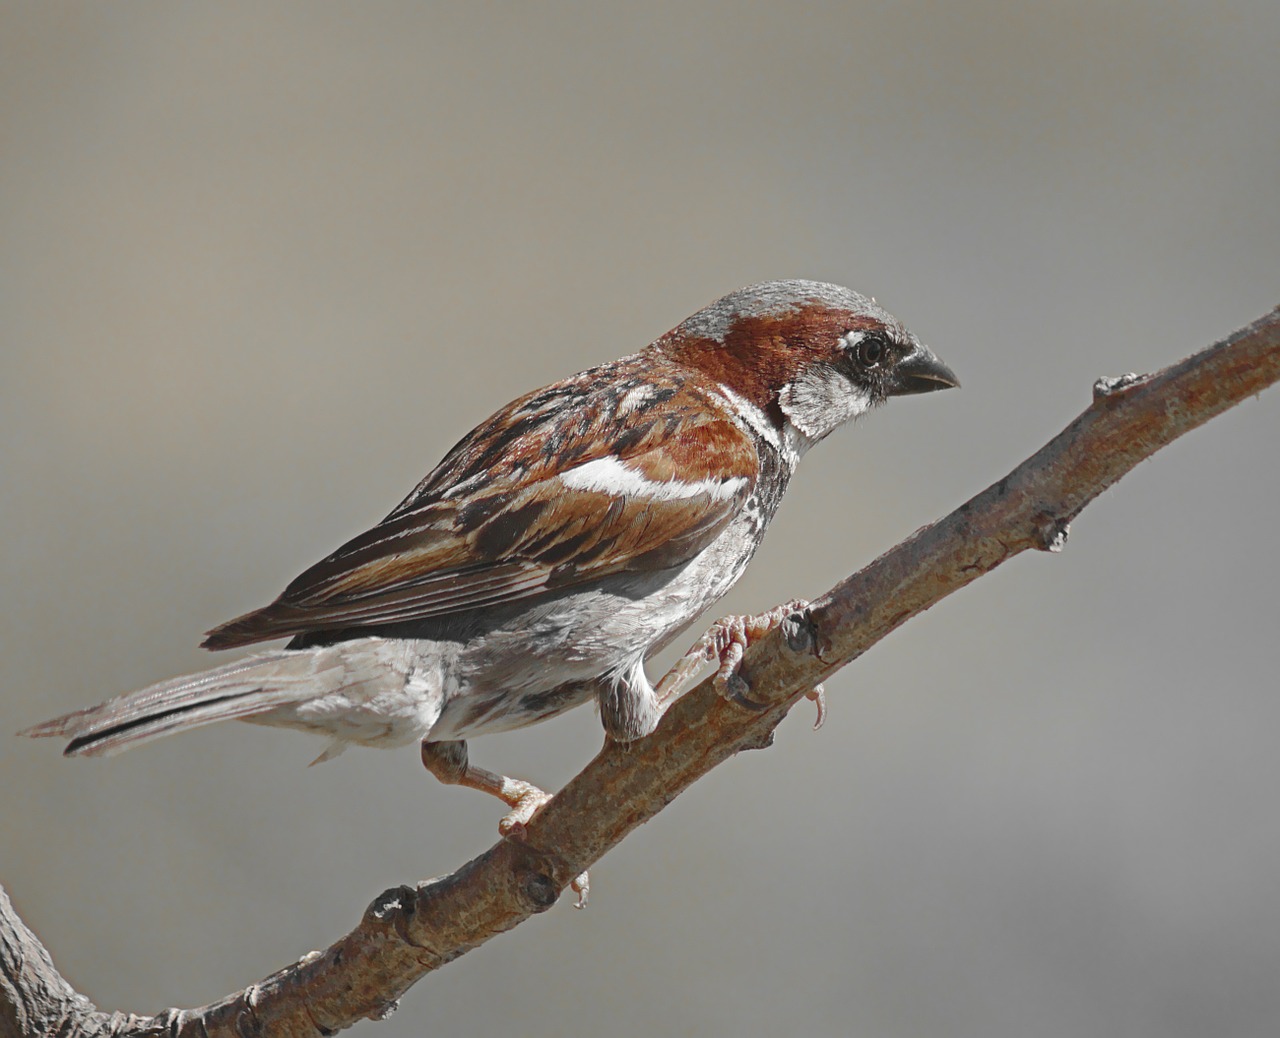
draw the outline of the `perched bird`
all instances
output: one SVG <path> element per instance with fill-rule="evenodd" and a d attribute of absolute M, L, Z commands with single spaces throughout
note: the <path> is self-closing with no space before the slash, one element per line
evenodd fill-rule
<path fill-rule="evenodd" d="M 103 756 L 175 732 L 229 719 L 303 729 L 331 739 L 322 761 L 351 743 L 388 748 L 421 741 L 423 760 L 438 778 L 491 792 L 527 817 L 544 796 L 534 787 L 469 765 L 465 739 L 529 725 L 595 699 L 608 736 L 626 742 L 649 734 L 689 668 L 654 687 L 645 672 L 645 661 L 669 644 L 737 581 L 757 549 L 802 454 L 840 425 L 890 398 L 958 386 L 955 375 L 875 301 L 836 285 L 791 279 L 754 285 L 723 297 L 634 355 L 583 372 L 513 401 L 468 434 L 385 520 L 299 575 L 274 602 L 211 630 L 203 646 L 223 650 L 286 637 L 288 644 L 193 675 L 177 678 L 32 727 L 22 735 L 68 737 L 67 756 Z M 697 648 L 721 656 L 721 676 L 729 679 L 746 640 L 780 617 L 776 612 L 762 620 L 724 622 Z"/>

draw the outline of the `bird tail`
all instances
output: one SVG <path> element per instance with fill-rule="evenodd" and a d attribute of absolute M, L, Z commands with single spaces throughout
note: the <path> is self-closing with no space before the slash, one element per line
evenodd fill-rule
<path fill-rule="evenodd" d="M 246 718 L 316 694 L 317 661 L 314 652 L 279 650 L 253 656 L 199 673 L 175 678 L 114 698 L 98 706 L 75 711 L 19 732 L 19 736 L 69 738 L 65 756 L 106 756 L 178 732 L 229 719 Z"/>

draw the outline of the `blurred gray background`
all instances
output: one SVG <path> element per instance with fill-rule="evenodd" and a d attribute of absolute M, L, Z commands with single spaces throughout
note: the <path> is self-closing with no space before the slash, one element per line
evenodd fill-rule
<path fill-rule="evenodd" d="M 413 752 L 358 751 L 308 770 L 319 745 L 301 735 L 227 724 L 106 761 L 71 761 L 8 732 L 206 662 L 200 632 L 273 597 L 294 574 L 382 516 L 464 431 L 519 392 L 638 348 L 726 290 L 777 275 L 837 280 L 879 297 L 958 371 L 963 391 L 898 402 L 812 454 L 755 565 L 724 606 L 746 610 L 815 594 L 1001 476 L 1086 407 L 1095 377 L 1163 367 L 1280 303 L 1280 9 L 1273 3 L 1110 3 L 575 4 L 5 4 L 0 10 L 0 728 L 0 878 L 69 978 L 102 1006 L 142 1012 L 215 1000 L 343 934 L 382 888 L 450 871 L 496 839 L 497 804 L 430 780 Z M 830 721 L 814 735 L 807 704 L 781 728 L 775 748 L 734 759 L 597 865 L 589 911 L 561 906 L 430 977 L 374 1035 L 466 1034 L 1274 1035 L 1280 1027 L 1280 701 L 1276 681 L 1280 396 L 1266 393 L 1157 456 L 1083 513 L 1062 556 L 1023 556 L 904 627 L 830 684 Z M 476 760 L 558 788 L 599 748 L 599 721 L 587 709 L 537 729 L 473 744 Z"/>

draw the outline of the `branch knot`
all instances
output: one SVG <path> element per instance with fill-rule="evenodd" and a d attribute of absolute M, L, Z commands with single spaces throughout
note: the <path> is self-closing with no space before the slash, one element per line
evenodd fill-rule
<path fill-rule="evenodd" d="M 1146 382 L 1150 376 L 1130 372 L 1119 376 L 1101 377 L 1093 384 L 1093 400 L 1098 402 L 1126 392 Z"/>
<path fill-rule="evenodd" d="M 1040 550 L 1056 553 L 1061 552 L 1065 546 L 1069 531 L 1069 523 L 1060 520 L 1046 513 L 1040 513 L 1033 521 L 1034 544 Z"/>

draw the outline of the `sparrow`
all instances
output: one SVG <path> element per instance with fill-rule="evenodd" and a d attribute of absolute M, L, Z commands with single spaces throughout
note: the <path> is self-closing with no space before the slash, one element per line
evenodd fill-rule
<path fill-rule="evenodd" d="M 957 387 L 957 377 L 876 301 L 835 284 L 785 279 L 745 287 L 704 308 L 638 353 L 595 367 L 518 398 L 468 433 L 387 517 L 301 574 L 272 602 L 208 631 L 204 648 L 231 649 L 287 637 L 287 643 L 193 675 L 179 677 L 37 725 L 21 735 L 66 738 L 68 756 L 102 756 L 228 718 L 318 733 L 330 740 L 322 761 L 351 744 L 390 748 L 420 742 L 423 761 L 438 778 L 496 794 L 513 809 L 504 832 L 519 826 L 546 797 L 536 787 L 469 764 L 466 739 L 527 726 L 594 700 L 608 737 L 625 743 L 648 735 L 691 671 L 687 659 L 656 687 L 646 674 L 646 661 L 672 643 L 738 580 L 759 546 L 802 455 L 838 427 L 893 397 Z M 746 642 L 780 621 L 785 609 L 752 618 L 727 618 L 691 651 L 691 658 L 720 657 L 719 688 L 733 695 L 734 671 Z"/>

